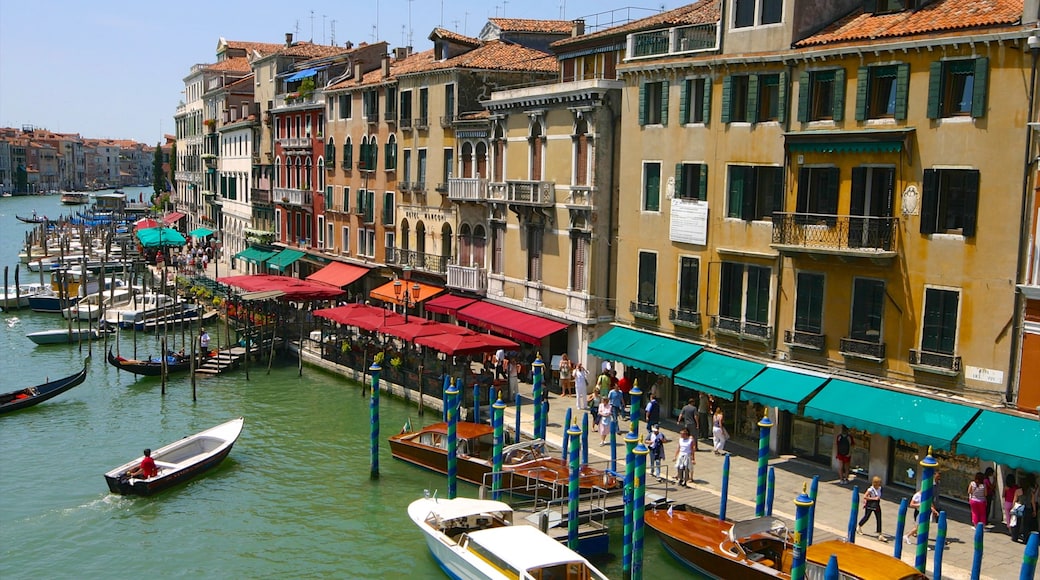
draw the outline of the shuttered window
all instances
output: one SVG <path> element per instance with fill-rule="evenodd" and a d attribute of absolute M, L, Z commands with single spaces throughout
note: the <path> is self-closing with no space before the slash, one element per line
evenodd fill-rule
<path fill-rule="evenodd" d="M 589 238 L 587 234 L 581 233 L 574 233 L 572 236 L 572 263 L 571 290 L 579 292 L 586 292 L 586 270 L 587 266 Z"/>
<path fill-rule="evenodd" d="M 922 332 L 921 349 L 928 352 L 938 353 L 951 355 L 955 353 L 959 299 L 959 291 L 928 288 L 925 291 L 924 317 Z"/>
<path fill-rule="evenodd" d="M 943 233 L 960 234 L 966 237 L 973 237 L 976 232 L 979 192 L 980 172 L 975 170 L 939 169 L 926 169 L 924 173 L 921 208 L 920 232 L 924 234 Z"/>
<path fill-rule="evenodd" d="M 822 334 L 822 325 L 824 278 L 822 274 L 803 272 L 797 274 L 796 289 L 796 305 L 795 322 L 794 326 L 796 331 L 818 334 Z"/>
<path fill-rule="evenodd" d="M 941 61 L 931 62 L 928 96 L 927 115 L 932 119 L 961 116 L 981 117 L 985 116 L 988 75 L 988 58 L 982 58 Z"/>

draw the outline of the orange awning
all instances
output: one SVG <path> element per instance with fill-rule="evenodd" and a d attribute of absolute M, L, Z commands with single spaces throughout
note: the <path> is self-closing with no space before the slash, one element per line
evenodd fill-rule
<path fill-rule="evenodd" d="M 306 277 L 307 280 L 325 283 L 333 286 L 342 287 L 346 286 L 356 281 L 365 275 L 369 270 L 364 267 L 338 262 L 332 262 L 320 270 Z"/>
<path fill-rule="evenodd" d="M 402 297 L 406 289 L 412 291 L 414 285 L 418 284 L 419 288 L 418 299 L 413 294 L 411 297 L 411 303 L 419 303 L 443 292 L 444 288 L 412 281 L 400 280 L 396 280 L 387 283 L 375 289 L 370 292 L 370 297 L 382 301 L 400 305 L 403 302 L 395 296 L 395 283 L 400 282 L 401 286 L 400 290 Z"/>

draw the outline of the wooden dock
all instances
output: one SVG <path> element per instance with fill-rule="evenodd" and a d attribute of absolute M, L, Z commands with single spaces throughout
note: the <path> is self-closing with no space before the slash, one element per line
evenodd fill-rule
<path fill-rule="evenodd" d="M 214 376 L 239 367 L 248 352 L 244 346 L 235 345 L 216 351 L 213 355 L 206 357 L 195 371 L 196 374 Z M 267 339 L 262 345 L 250 345 L 249 354 L 255 358 L 259 356 L 266 357 L 271 347 L 271 340 Z M 279 338 L 274 341 L 274 348 L 278 349 L 283 341 Z"/>

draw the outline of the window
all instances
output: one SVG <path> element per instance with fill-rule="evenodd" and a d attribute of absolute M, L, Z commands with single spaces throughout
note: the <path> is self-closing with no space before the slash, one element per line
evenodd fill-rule
<path fill-rule="evenodd" d="M 824 275 L 815 273 L 798 272 L 796 282 L 796 296 L 794 329 L 799 332 L 803 332 L 815 334 L 822 334 L 822 323 L 824 288 Z"/>
<path fill-rule="evenodd" d="M 570 290 L 578 292 L 584 292 L 587 288 L 585 282 L 588 257 L 588 251 L 590 236 L 584 233 L 571 232 L 571 279 Z"/>
<path fill-rule="evenodd" d="M 864 67 L 859 68 L 857 79 L 857 92 L 856 119 L 860 121 L 868 119 L 893 118 L 900 120 L 906 120 L 909 71 L 909 64 L 902 63 L 891 65 Z"/>
<path fill-rule="evenodd" d="M 394 216 L 394 192 L 385 192 L 382 211 L 382 223 L 385 225 L 392 225 L 395 223 Z"/>
<path fill-rule="evenodd" d="M 334 139 L 330 138 L 325 146 L 325 161 L 328 167 L 333 168 L 335 167 L 336 155 L 336 147 Z"/>
<path fill-rule="evenodd" d="M 417 180 L 418 183 L 424 185 L 426 182 L 427 154 L 426 149 L 420 149 L 418 152 L 418 157 Z"/>
<path fill-rule="evenodd" d="M 881 343 L 883 312 L 885 297 L 885 285 L 883 281 L 863 278 L 856 278 L 853 283 L 852 308 L 850 327 L 850 339 L 874 343 Z"/>
<path fill-rule="evenodd" d="M 785 95 L 782 78 L 786 75 L 778 74 L 769 74 L 757 75 L 757 90 L 752 91 L 753 100 L 749 105 L 749 118 L 757 122 L 783 121 L 782 112 L 786 107 L 781 96 Z"/>
<path fill-rule="evenodd" d="M 412 91 L 409 90 L 400 92 L 400 105 L 399 109 L 401 124 L 403 127 L 407 122 L 407 126 L 410 126 L 412 121 Z"/>
<path fill-rule="evenodd" d="M 349 94 L 339 95 L 338 102 L 339 111 L 338 109 L 339 119 L 347 119 L 351 118 L 352 100 Z"/>
<path fill-rule="evenodd" d="M 445 107 L 444 114 L 447 121 L 453 121 L 455 117 L 455 84 L 448 84 L 444 86 L 445 96 Z"/>
<path fill-rule="evenodd" d="M 830 222 L 836 219 L 838 199 L 839 179 L 839 169 L 834 167 L 804 167 L 799 170 L 799 180 L 796 207 L 796 213 L 803 214 L 815 214 L 815 216 L 826 216 Z M 810 217 L 809 221 L 816 221 Z"/>
<path fill-rule="evenodd" d="M 374 257 L 375 230 L 358 229 L 358 248 L 357 252 L 359 256 Z"/>
<path fill-rule="evenodd" d="M 374 90 L 370 90 L 363 93 L 364 116 L 370 122 L 378 121 L 379 112 L 378 99 L 378 92 Z"/>
<path fill-rule="evenodd" d="M 417 125 L 424 127 L 428 126 L 429 111 L 428 92 L 428 88 L 421 88 L 419 92 L 419 120 L 417 121 Z"/>
<path fill-rule="evenodd" d="M 342 212 L 349 212 L 350 204 L 350 187 L 343 187 L 343 194 L 342 198 L 343 202 Z"/>
<path fill-rule="evenodd" d="M 681 103 L 680 118 L 682 124 L 707 124 L 710 117 L 711 86 L 709 78 L 696 78 L 694 79 L 686 79 L 681 86 Z"/>
<path fill-rule="evenodd" d="M 682 199 L 694 199 L 704 201 L 707 199 L 707 174 L 708 166 L 705 164 L 676 163 L 675 176 L 675 197 Z"/>
<path fill-rule="evenodd" d="M 335 225 L 332 223 L 327 223 L 326 246 L 327 249 L 334 250 L 335 242 L 334 233 L 335 229 Z"/>
<path fill-rule="evenodd" d="M 443 169 L 442 182 L 446 184 L 453 175 L 454 167 L 453 149 L 449 148 L 445 148 L 443 151 Z"/>
<path fill-rule="evenodd" d="M 505 234 L 505 223 L 491 223 L 492 258 L 491 271 L 496 274 L 503 274 L 504 257 L 503 257 Z"/>
<path fill-rule="evenodd" d="M 729 168 L 728 207 L 727 217 L 742 219 L 746 221 L 758 220 L 771 217 L 773 212 L 781 211 L 783 199 L 783 184 L 784 176 L 783 167 L 732 165 Z"/>
<path fill-rule="evenodd" d="M 946 290 L 935 288 L 926 288 L 925 293 L 924 315 L 921 345 L 921 351 L 951 355 L 955 353 L 959 302 L 959 292 L 954 290 Z"/>
<path fill-rule="evenodd" d="M 931 63 L 929 85 L 927 115 L 932 119 L 962 116 L 981 117 L 985 114 L 988 58 L 977 58 L 961 60 L 939 61 Z"/>
<path fill-rule="evenodd" d="M 719 317 L 737 321 L 744 321 L 768 327 L 770 274 L 770 268 L 731 262 L 723 262 L 721 270 L 719 313 Z"/>
<path fill-rule="evenodd" d="M 531 125 L 528 141 L 529 151 L 529 179 L 533 181 L 541 180 L 541 176 L 543 165 L 543 158 L 544 140 L 542 132 L 542 126 L 540 120 L 536 120 Z"/>
<path fill-rule="evenodd" d="M 385 94 L 385 106 L 386 110 L 385 114 L 386 120 L 391 121 L 396 120 L 397 104 L 397 89 L 394 87 L 387 87 Z"/>
<path fill-rule="evenodd" d="M 640 125 L 652 125 L 656 124 L 667 125 L 668 93 L 668 81 L 659 81 L 655 82 L 645 82 L 640 86 L 639 103 Z"/>
<path fill-rule="evenodd" d="M 643 305 L 656 305 L 657 254 L 653 252 L 640 251 L 638 259 L 638 276 L 637 299 L 638 304 Z"/>
<path fill-rule="evenodd" d="M 831 69 L 833 70 L 802 71 L 799 81 L 798 121 L 803 122 L 825 120 L 842 121 L 844 113 L 845 73 L 844 69 Z"/>
<path fill-rule="evenodd" d="M 528 281 L 533 282 L 540 282 L 542 279 L 542 265 L 543 237 L 544 231 L 542 225 L 528 224 L 527 229 Z"/>
<path fill-rule="evenodd" d="M 853 168 L 850 200 L 849 247 L 873 247 L 890 248 L 892 233 L 889 226 L 890 220 L 875 218 L 887 218 L 893 215 L 895 167 L 859 166 Z"/>
<path fill-rule="evenodd" d="M 678 306 L 679 314 L 678 318 L 685 319 L 684 314 L 695 314 L 699 312 L 699 259 L 692 257 L 681 257 L 679 265 Z"/>
<path fill-rule="evenodd" d="M 940 169 L 926 169 L 924 174 L 921 209 L 921 221 L 920 230 L 921 234 L 944 233 L 959 233 L 967 238 L 975 235 L 978 206 L 978 196 L 980 175 L 978 170 Z"/>
<path fill-rule="evenodd" d="M 722 112 L 722 123 L 741 122 L 764 122 L 777 121 L 782 122 L 786 120 L 786 73 L 771 73 L 756 75 L 732 75 L 725 78 L 723 83 Z"/>
<path fill-rule="evenodd" d="M 782 21 L 782 12 L 783 0 L 733 0 L 734 28 L 743 28 L 753 26 L 757 23 L 762 25 L 778 23 Z"/>
<path fill-rule="evenodd" d="M 342 167 L 347 170 L 353 169 L 353 152 L 352 141 L 350 137 L 346 137 L 343 147 L 343 156 Z"/>
<path fill-rule="evenodd" d="M 397 163 L 397 144 L 395 135 L 390 135 L 386 144 L 385 145 L 385 169 L 388 171 L 396 169 Z"/>
<path fill-rule="evenodd" d="M 644 178 L 643 187 L 643 199 L 642 210 L 656 212 L 660 210 L 660 194 L 661 172 L 661 164 L 658 162 L 644 162 L 643 167 Z"/>
<path fill-rule="evenodd" d="M 342 245 L 341 252 L 345 254 L 349 253 L 350 249 L 350 228 L 345 226 L 342 229 Z"/>
<path fill-rule="evenodd" d="M 734 28 L 739 28 L 750 27 L 754 25 L 755 19 L 756 0 L 734 0 Z"/>
<path fill-rule="evenodd" d="M 751 77 L 747 75 L 732 75 L 725 78 L 723 90 L 723 123 L 740 122 L 748 122 L 748 92 Z"/>
<path fill-rule="evenodd" d="M 403 167 L 403 172 L 401 180 L 402 182 L 407 183 L 411 181 L 411 162 L 412 152 L 409 148 L 404 150 Z"/>

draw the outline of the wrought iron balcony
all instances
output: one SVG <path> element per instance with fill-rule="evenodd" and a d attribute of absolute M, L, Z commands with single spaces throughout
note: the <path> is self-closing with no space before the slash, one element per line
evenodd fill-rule
<path fill-rule="evenodd" d="M 448 178 L 448 198 L 452 201 L 472 201 L 476 202 L 483 201 L 487 198 L 488 190 L 487 180 L 483 178 Z"/>
<path fill-rule="evenodd" d="M 657 57 L 678 53 L 685 53 L 714 50 L 718 47 L 719 39 L 719 29 L 716 23 L 709 24 L 698 24 L 672 28 L 664 30 L 656 30 L 634 33 L 627 37 L 627 52 L 630 56 L 628 60 L 640 58 Z"/>
<path fill-rule="evenodd" d="M 479 267 L 463 266 L 452 264 L 448 264 L 447 269 L 447 286 L 453 288 L 481 294 L 486 294 L 488 281 L 486 269 Z"/>
<path fill-rule="evenodd" d="M 252 188 L 250 198 L 251 203 L 269 205 L 272 203 L 272 192 L 268 189 Z"/>
<path fill-rule="evenodd" d="M 808 350 L 823 351 L 825 347 L 826 337 L 824 334 L 793 330 L 785 330 L 784 337 L 784 343 L 789 346 Z"/>
<path fill-rule="evenodd" d="M 388 110 L 384 112 L 384 121 L 391 123 L 397 123 L 397 110 Z"/>
<path fill-rule="evenodd" d="M 635 301 L 631 301 L 629 311 L 635 316 L 633 317 L 650 320 L 657 320 L 659 317 L 659 310 L 657 304 Z"/>
<path fill-rule="evenodd" d="M 413 125 L 415 129 L 422 130 L 427 130 L 429 127 L 429 121 L 428 117 L 419 117 L 414 119 L 414 123 Z"/>
<path fill-rule="evenodd" d="M 835 255 L 890 259 L 897 255 L 895 249 L 899 218 L 799 213 L 777 213 L 772 216 L 773 229 L 772 246 L 780 251 L 831 254 Z"/>
<path fill-rule="evenodd" d="M 701 317 L 699 312 L 694 309 L 680 308 L 670 309 L 669 316 L 669 321 L 676 325 L 691 328 L 700 328 L 701 324 Z"/>
<path fill-rule="evenodd" d="M 413 127 L 413 122 L 412 118 L 403 116 L 398 120 L 398 124 L 401 129 L 409 129 Z"/>
<path fill-rule="evenodd" d="M 386 247 L 386 260 L 388 264 L 402 266 L 409 266 L 415 269 L 438 274 L 445 274 L 447 270 L 448 257 L 408 250 Z"/>
<path fill-rule="evenodd" d="M 555 182 L 543 181 L 509 180 L 505 182 L 490 183 L 488 187 L 488 200 L 503 201 L 513 204 L 546 207 L 551 207 L 555 202 Z"/>
<path fill-rule="evenodd" d="M 764 342 L 771 340 L 773 336 L 773 330 L 771 326 L 753 322 L 748 322 L 737 319 L 715 315 L 711 317 L 711 326 L 718 334 Z"/>
<path fill-rule="evenodd" d="M 939 353 L 916 349 L 910 349 L 909 354 L 909 363 L 911 367 L 917 370 L 950 376 L 958 374 L 961 370 L 961 357 L 951 354 Z"/>
<path fill-rule="evenodd" d="M 440 126 L 445 129 L 448 129 L 452 127 L 456 119 L 456 115 L 446 115 L 440 117 Z"/>
<path fill-rule="evenodd" d="M 283 188 L 274 188 L 274 199 L 280 200 L 282 204 L 310 207 L 313 202 L 313 192 L 308 190 L 291 189 Z"/>
<path fill-rule="evenodd" d="M 839 350 L 843 356 L 849 357 L 860 358 L 876 361 L 883 361 L 885 358 L 886 351 L 884 342 L 876 342 L 853 339 L 848 337 L 844 337 L 840 339 Z"/>

